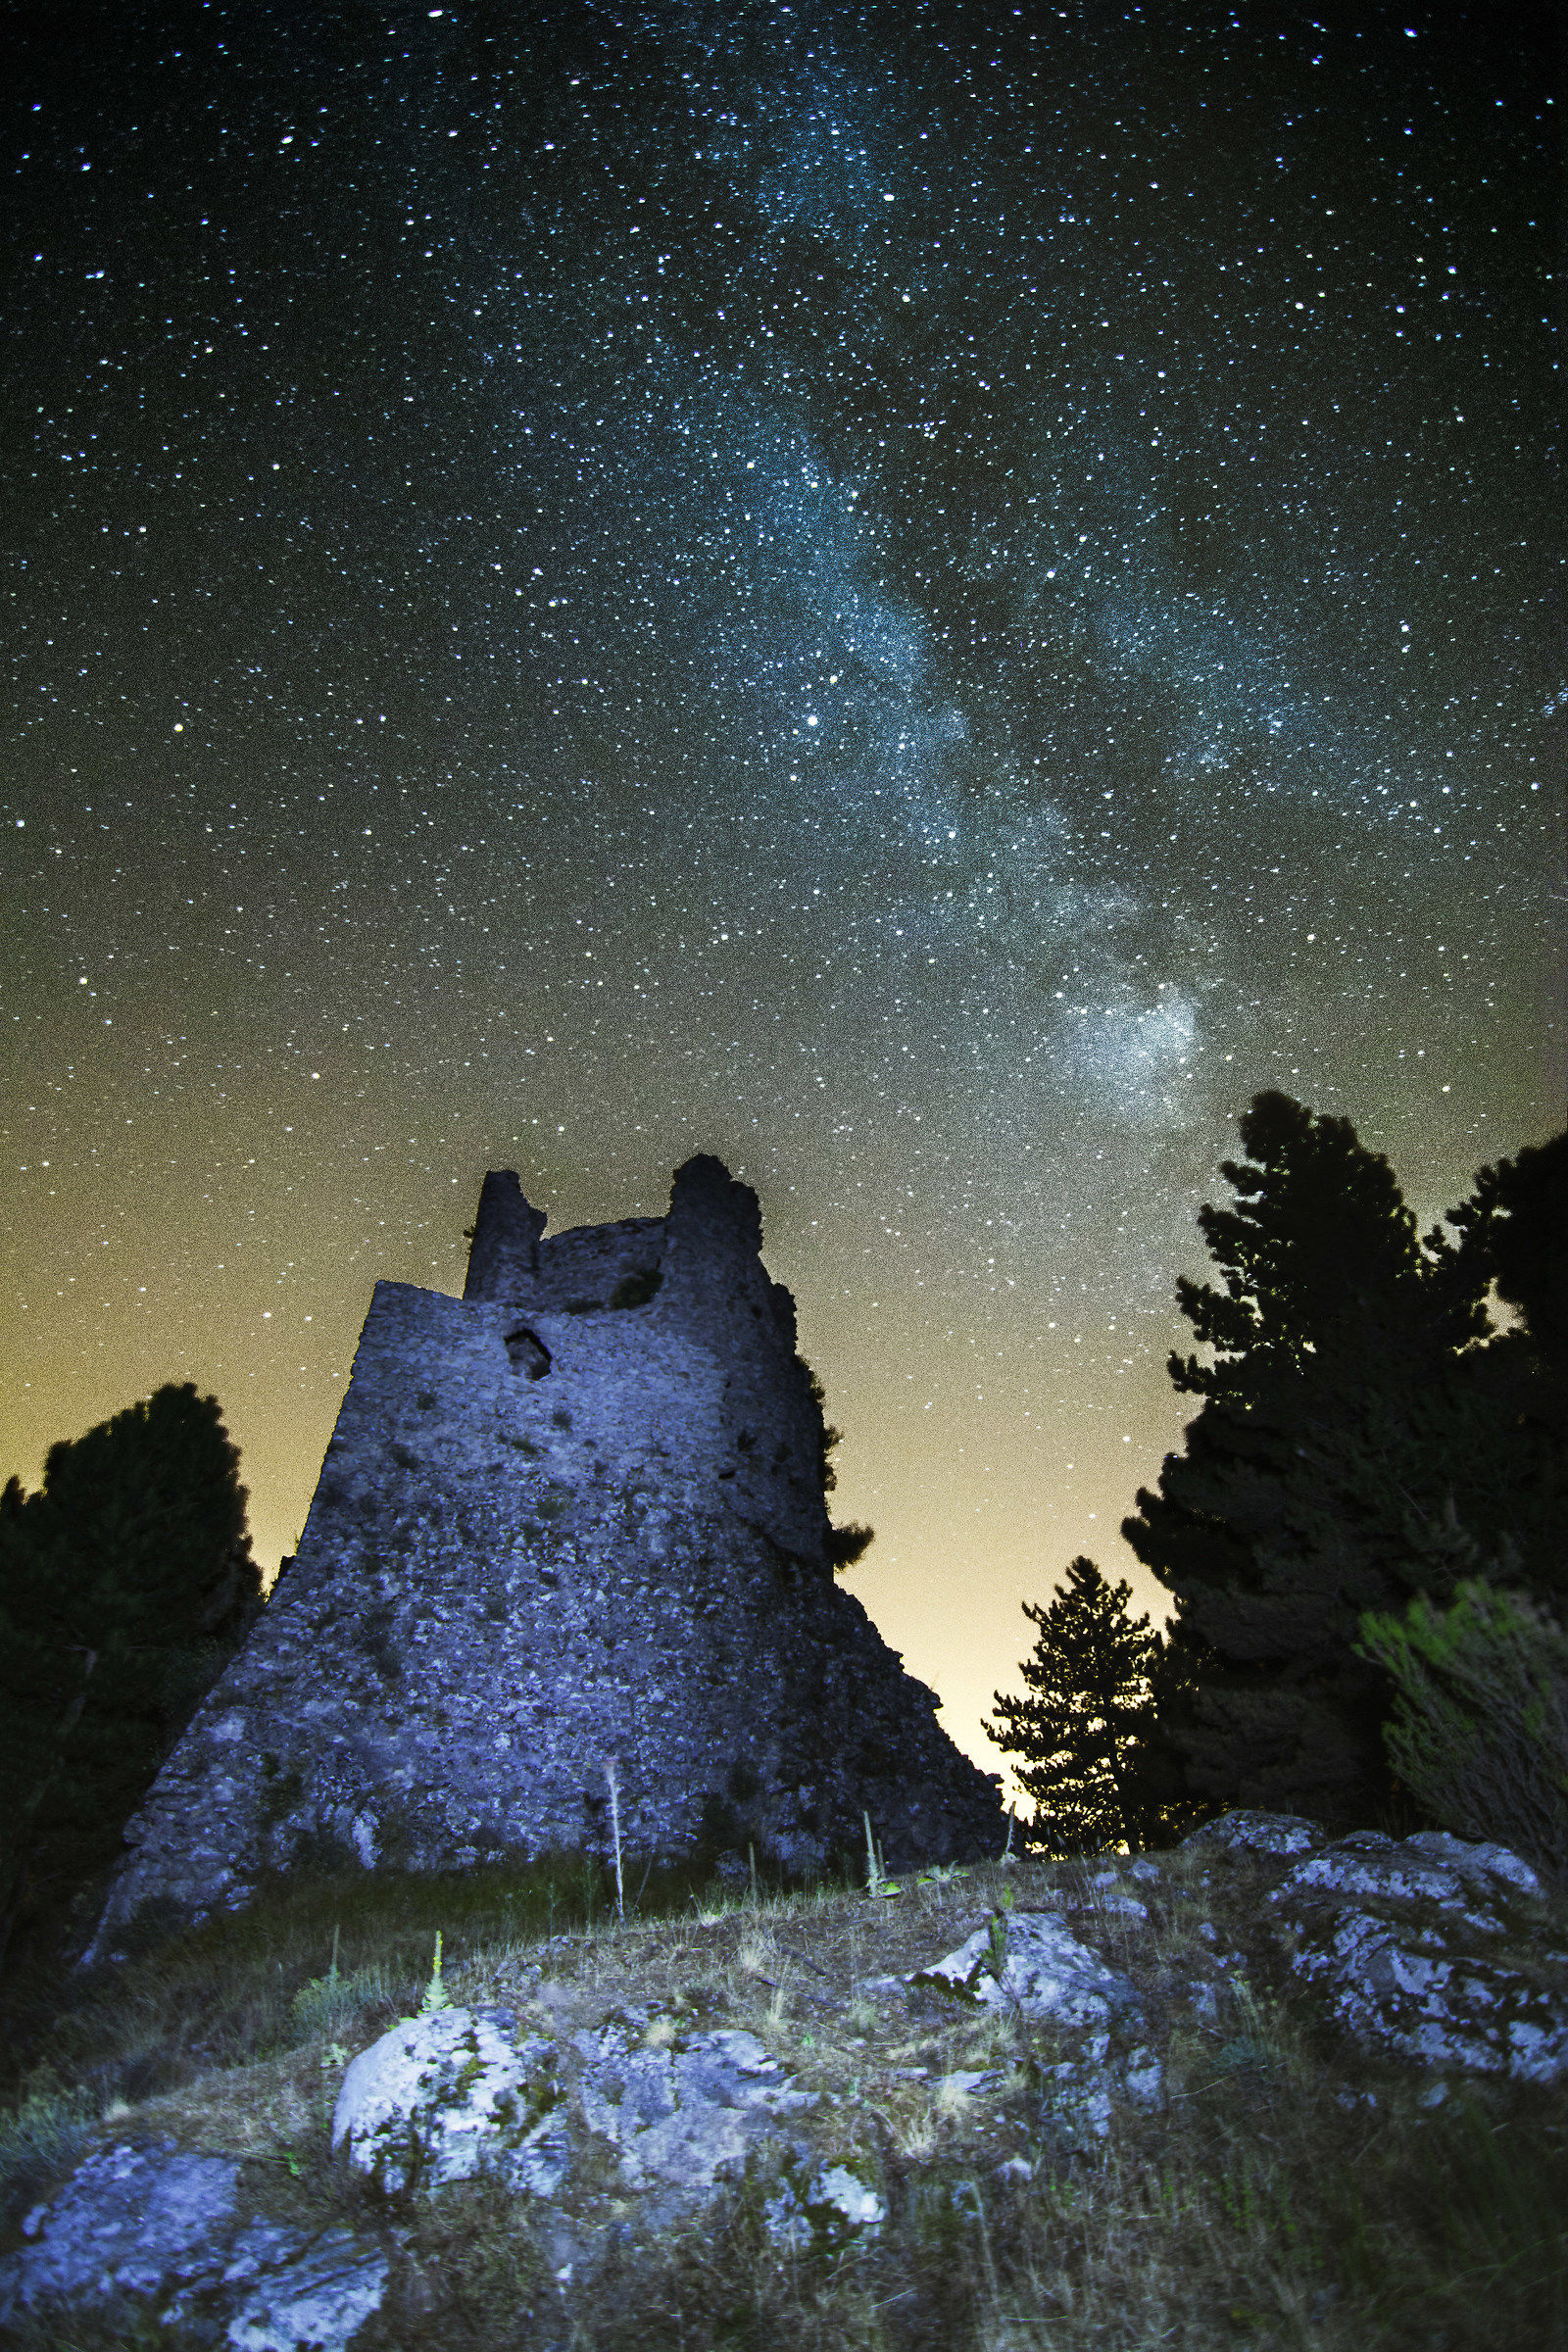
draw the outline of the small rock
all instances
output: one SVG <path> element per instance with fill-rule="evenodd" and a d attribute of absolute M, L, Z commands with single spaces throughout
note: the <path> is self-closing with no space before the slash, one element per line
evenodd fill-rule
<path fill-rule="evenodd" d="M 770 2234 L 799 2251 L 840 2253 L 855 2241 L 876 2235 L 887 2214 L 882 2195 L 843 2164 L 822 2167 L 804 2177 L 798 2161 L 786 2159 L 778 2189 L 763 2207 Z"/>
<path fill-rule="evenodd" d="M 1126 2095 L 1136 2104 L 1152 2111 L 1157 2110 L 1163 2103 L 1164 2087 L 1162 2063 L 1154 2052 L 1145 2046 L 1129 2052 L 1120 2069 L 1120 2079 Z"/>
<path fill-rule="evenodd" d="M 939 2094 L 955 2097 L 983 2095 L 995 2093 L 1003 2087 L 1004 2077 L 1000 2069 L 970 2070 L 957 2069 L 943 2075 L 938 2086 Z"/>
<path fill-rule="evenodd" d="M 1043 2119 L 1050 2125 L 1058 2140 L 1069 2148 L 1083 2148 L 1109 2135 L 1112 2113 L 1111 2088 L 1102 2074 L 1068 2061 L 1037 2069 L 1036 2079 L 1043 2095 Z"/>
<path fill-rule="evenodd" d="M 567 2168 L 567 2149 L 559 2114 L 555 2044 L 535 2037 L 514 2042 L 509 2013 L 451 2007 L 401 2022 L 353 2061 L 345 2074 L 333 2112 L 333 2147 L 347 2145 L 352 2162 L 389 2191 L 418 2184 L 431 2187 L 469 2177 L 483 2167 L 499 2171 L 516 2189 L 547 2197 L 559 2188 Z"/>

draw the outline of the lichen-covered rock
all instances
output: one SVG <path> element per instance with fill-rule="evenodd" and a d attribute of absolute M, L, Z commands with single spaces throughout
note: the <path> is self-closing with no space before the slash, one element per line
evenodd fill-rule
<path fill-rule="evenodd" d="M 346 2148 L 353 2163 L 388 2191 L 443 2185 L 488 2168 L 518 2191 L 552 2195 L 565 2176 L 568 2154 L 560 2108 L 555 2044 L 536 2037 L 515 2038 L 512 2012 L 449 2007 L 401 2022 L 352 2061 L 343 2079 L 333 2115 L 332 2145 Z"/>
<path fill-rule="evenodd" d="M 797 1348 L 793 1301 L 761 1265 L 757 1197 L 711 1158 L 678 1171 L 668 1213 L 544 1239 L 514 1179 L 487 1178 L 465 1298 L 378 1283 L 301 1542 L 243 1648 L 204 1701 L 125 1833 L 132 1850 L 110 1894 L 94 1954 L 146 1904 L 196 1918 L 243 1902 L 268 1873 L 297 1867 L 460 1869 L 558 1850 L 610 1851 L 606 1764 L 617 1771 L 623 1846 L 656 1859 L 755 1848 L 796 1868 L 817 1867 L 859 1842 L 866 1810 L 891 1867 L 997 1852 L 1004 1837 L 1000 1794 L 936 1722 L 937 1696 L 910 1677 L 832 1572 L 820 1474 L 822 1420 Z"/>
<path fill-rule="evenodd" d="M 238 2245 L 223 2275 L 223 2288 L 238 2304 L 223 2326 L 223 2339 L 233 2352 L 348 2352 L 360 2328 L 383 2306 L 391 2268 L 385 2253 L 367 2246 L 346 2229 L 328 2230 L 290 2258 L 272 2266 L 259 2264 L 252 2272 L 247 2247 Z"/>
<path fill-rule="evenodd" d="M 608 2026 L 600 2034 L 580 2036 L 577 2046 L 585 2064 L 579 2092 L 587 2126 L 614 2146 L 625 2181 L 635 2189 L 657 2184 L 683 2191 L 709 2192 L 722 2180 L 739 2178 L 751 2150 L 777 2132 L 787 2118 L 815 2103 L 814 2094 L 802 2092 L 756 2036 L 740 2030 L 720 2030 L 649 2044 L 635 2024 Z"/>
<path fill-rule="evenodd" d="M 1248 1851 L 1265 1855 L 1288 1856 L 1309 1852 L 1326 1842 L 1327 1833 L 1317 1824 L 1301 1817 L 1248 1810 L 1231 1811 L 1202 1826 L 1183 1841 L 1188 1850 Z"/>
<path fill-rule="evenodd" d="M 1270 1898 L 1297 1936 L 1293 1972 L 1321 1994 L 1334 2020 L 1373 2049 L 1422 2063 L 1545 2082 L 1568 2076 L 1568 1951 L 1553 1943 L 1542 1906 L 1544 1891 L 1533 1868 L 1507 1849 L 1430 1832 L 1399 1841 L 1366 1831 L 1327 1845 L 1292 1870 Z"/>
<path fill-rule="evenodd" d="M 241 2352 L 347 2352 L 355 2335 L 384 2300 L 391 2266 L 383 2250 L 342 2228 L 312 2234 L 259 2218 L 241 2225 L 238 2203 L 239 2163 L 233 2158 L 181 2151 L 167 2140 L 119 2142 L 87 2157 L 52 2200 L 26 2217 L 27 2243 L 0 2269 L 0 2328 L 22 2311 L 38 2318 L 81 2312 L 130 2313 L 132 2326 L 177 2327 Z"/>
<path fill-rule="evenodd" d="M 1131 1983 L 1081 1942 L 1054 1912 L 999 1914 L 951 1954 L 915 1974 L 911 1983 L 964 2001 L 1051 2025 L 1065 2054 L 1054 2062 L 1037 2061 L 1032 2070 L 1044 2121 L 1062 2145 L 1085 2147 L 1107 2135 L 1117 2098 L 1155 2108 L 1163 2101 L 1163 2070 L 1155 2054 L 1136 2038 L 1143 2022 Z M 1139 1919 L 1147 1917 L 1145 1905 L 1130 1905 Z"/>
<path fill-rule="evenodd" d="M 887 2204 L 880 2191 L 844 2163 L 812 2167 L 789 2157 L 781 2169 L 778 2184 L 763 2206 L 764 2220 L 771 2235 L 795 2251 L 836 2255 L 876 2235 L 886 2218 Z"/>
<path fill-rule="evenodd" d="M 1074 1907 L 1108 1921 L 1140 1921 L 1149 1918 L 1148 1905 L 1129 1890 L 1119 1869 L 1109 1868 L 1093 1874 Z"/>
<path fill-rule="evenodd" d="M 1546 1892 L 1537 1872 L 1522 1857 L 1497 1844 L 1467 1841 L 1443 1832 L 1421 1833 L 1397 1842 L 1381 1832 L 1352 1833 L 1294 1871 L 1279 1894 L 1315 1888 L 1346 1893 L 1376 1893 L 1398 1899 L 1426 1898 L 1462 1904 L 1472 1896 L 1489 1905 L 1507 1892 L 1539 1900 Z"/>
<path fill-rule="evenodd" d="M 124 2141 L 90 2154 L 47 2205 L 34 2209 L 23 2227 L 29 2241 L 8 2266 L 10 2300 L 31 2310 L 50 2305 L 107 2301 L 119 2295 L 151 2298 L 212 2272 L 214 2252 L 234 2229 L 238 2165 L 233 2159 L 181 2152 L 166 2141 Z"/>
<path fill-rule="evenodd" d="M 998 1914 L 996 1923 L 976 1930 L 958 1949 L 914 1974 L 913 1983 L 986 2006 L 1053 2022 L 1062 2028 L 1102 2030 L 1119 2014 L 1137 2006 L 1132 1985 L 1079 1941 L 1054 1912 Z"/>
<path fill-rule="evenodd" d="M 1338 1916 L 1325 1943 L 1305 1945 L 1293 1962 L 1298 1977 L 1319 1988 L 1334 2019 L 1370 2047 L 1436 2067 L 1510 2075 L 1516 2079 L 1546 2082 L 1568 2077 L 1568 1972 L 1557 1970 L 1555 1984 L 1533 1970 L 1456 1952 L 1442 1917 L 1393 1919 L 1353 1907 Z"/>

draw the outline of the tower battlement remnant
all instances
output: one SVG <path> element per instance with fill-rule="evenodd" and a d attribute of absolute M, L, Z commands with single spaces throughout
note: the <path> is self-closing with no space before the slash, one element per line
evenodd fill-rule
<path fill-rule="evenodd" d="M 651 1860 L 757 1851 L 807 1870 L 858 1843 L 868 1810 L 890 1866 L 993 1851 L 1002 1820 L 997 1789 L 936 1724 L 936 1695 L 906 1675 L 857 1600 L 833 1582 L 821 1477 L 822 1418 L 797 1345 L 793 1298 L 764 1271 L 758 1197 L 706 1154 L 677 1171 L 667 1215 L 573 1229 L 551 1238 L 510 1170 L 485 1176 L 463 1298 L 378 1281 L 302 1538 L 246 1643 L 206 1698 L 133 1819 L 95 1950 L 145 1906 L 189 1919 L 240 1903 L 271 1873 L 302 1867 L 450 1869 L 609 1845 L 607 1765 L 616 1773 L 624 1845 Z"/>

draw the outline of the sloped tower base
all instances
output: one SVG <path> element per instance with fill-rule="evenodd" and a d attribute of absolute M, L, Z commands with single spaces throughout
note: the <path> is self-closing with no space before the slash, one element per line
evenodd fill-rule
<path fill-rule="evenodd" d="M 868 1811 L 890 1866 L 995 1852 L 1003 1831 L 998 1790 L 939 1729 L 934 1693 L 910 1678 L 829 1569 L 819 1469 L 821 1419 L 796 1349 L 793 1300 L 762 1270 L 757 1198 L 710 1158 L 679 1171 L 668 1216 L 569 1232 L 548 1243 L 511 1174 L 486 1178 L 465 1298 L 378 1283 L 301 1544 L 244 1649 L 214 1688 L 126 1832 L 132 1850 L 114 1886 L 96 1948 L 146 1906 L 185 1919 L 240 1903 L 271 1872 L 309 1865 L 444 1869 L 610 1845 L 609 1774 L 616 1775 L 623 1845 L 641 1858 L 757 1850 L 803 1870 L 859 1843 Z"/>

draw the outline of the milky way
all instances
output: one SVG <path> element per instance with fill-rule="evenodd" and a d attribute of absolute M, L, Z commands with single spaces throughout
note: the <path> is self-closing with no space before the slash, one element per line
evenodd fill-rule
<path fill-rule="evenodd" d="M 1081 1547 L 1127 1571 L 1115 1522 L 1181 1425 L 1162 1368 L 1195 1216 L 1250 1093 L 1280 1084 L 1388 1150 L 1423 1215 L 1462 1199 L 1476 1166 L 1551 1131 L 1562 1098 L 1552 950 L 1565 886 L 1549 730 L 1568 694 L 1544 601 L 1554 563 L 1549 298 L 1555 131 L 1546 50 L 1519 12 L 1235 11 L 723 7 L 262 11 L 184 6 L 149 34 L 124 11 L 40 13 L 13 51 L 5 307 L 13 719 L 4 775 L 9 1469 L 169 1377 L 217 1392 L 243 1447 L 260 1557 L 270 1566 L 299 1529 L 373 1278 L 457 1288 L 481 1171 L 511 1163 L 556 1225 L 662 1209 L 676 1162 L 712 1149 L 752 1180 L 844 1439 L 837 1508 L 880 1530 L 855 1587 L 978 1752 L 978 1715 L 1026 1644 L 1019 1611 Z"/>

